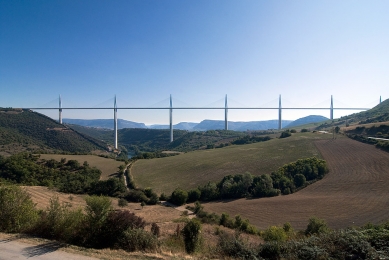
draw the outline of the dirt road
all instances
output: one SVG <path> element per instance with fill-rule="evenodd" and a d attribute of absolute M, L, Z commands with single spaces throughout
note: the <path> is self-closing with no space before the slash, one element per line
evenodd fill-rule
<path fill-rule="evenodd" d="M 56 242 L 46 242 L 38 244 L 31 244 L 20 242 L 18 238 L 13 237 L 9 236 L 0 238 L 0 260 L 16 259 L 19 260 L 29 259 L 44 260 L 50 260 L 54 259 L 59 260 L 94 260 L 98 259 L 75 254 L 68 253 L 60 250 L 63 246 Z"/>

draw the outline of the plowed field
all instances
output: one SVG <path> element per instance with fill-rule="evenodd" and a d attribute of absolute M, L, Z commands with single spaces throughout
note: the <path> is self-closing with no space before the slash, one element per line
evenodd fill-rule
<path fill-rule="evenodd" d="M 243 217 L 249 219 L 251 223 L 263 229 L 271 225 L 279 225 L 289 221 L 295 229 L 305 229 L 310 217 L 315 216 L 325 219 L 331 228 L 340 228 L 363 225 L 369 222 L 378 223 L 389 219 L 389 153 L 380 150 L 371 145 L 362 143 L 346 138 L 332 140 L 319 140 L 314 143 L 328 164 L 330 172 L 321 180 L 294 194 L 269 198 L 253 199 L 249 200 L 243 199 L 227 202 L 217 202 L 205 204 L 205 211 L 221 213 L 225 212 L 233 216 L 239 214 Z"/>

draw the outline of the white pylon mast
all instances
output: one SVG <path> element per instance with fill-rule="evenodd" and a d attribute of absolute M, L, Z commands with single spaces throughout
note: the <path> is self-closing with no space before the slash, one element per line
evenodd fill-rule
<path fill-rule="evenodd" d="M 62 108 L 61 95 L 59 95 L 59 124 L 62 124 Z"/>
<path fill-rule="evenodd" d="M 331 98 L 330 113 L 330 119 L 333 120 L 333 97 L 331 94 Z"/>
<path fill-rule="evenodd" d="M 225 100 L 225 130 L 228 130 L 228 108 L 227 99 L 227 95 L 226 93 Z"/>
<path fill-rule="evenodd" d="M 282 112 L 281 99 L 281 95 L 279 95 L 279 119 L 278 126 L 278 130 L 281 130 L 282 128 Z"/>
<path fill-rule="evenodd" d="M 117 131 L 118 133 L 117 122 L 117 109 L 116 96 L 115 94 L 114 105 L 114 147 L 117 151 L 118 147 L 118 136 Z"/>
<path fill-rule="evenodd" d="M 172 97 L 170 94 L 170 104 L 169 115 L 170 131 L 170 142 L 173 142 L 173 124 L 172 120 L 173 122 L 172 115 L 173 111 L 172 106 Z"/>

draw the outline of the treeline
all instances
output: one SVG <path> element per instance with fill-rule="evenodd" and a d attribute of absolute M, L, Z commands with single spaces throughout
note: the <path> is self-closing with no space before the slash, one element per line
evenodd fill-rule
<path fill-rule="evenodd" d="M 27 192 L 16 186 L 0 186 L 0 232 L 21 232 L 36 236 L 85 247 L 98 248 L 119 248 L 128 251 L 156 251 L 158 247 L 158 237 L 159 228 L 154 222 L 151 233 L 144 230 L 146 223 L 143 218 L 136 216 L 135 214 L 125 210 L 114 210 L 112 206 L 111 201 L 108 197 L 89 196 L 85 198 L 86 202 L 86 206 L 84 211 L 80 208 L 74 209 L 68 204 L 64 203 L 60 203 L 58 197 L 55 197 L 50 200 L 50 205 L 44 210 L 37 210 L 35 206 Z"/>
<path fill-rule="evenodd" d="M 111 196 L 115 196 L 127 190 L 122 180 L 118 178 L 111 178 L 105 181 L 99 181 L 101 171 L 94 167 L 90 167 L 86 161 L 81 165 L 78 161 L 72 160 L 66 161 L 65 157 L 60 161 L 39 159 L 39 155 L 34 155 L 30 153 L 22 153 L 6 158 L 0 157 L 0 179 L 6 182 L 31 186 L 40 186 L 55 187 L 61 192 L 81 194 L 85 193 Z"/>
<path fill-rule="evenodd" d="M 239 145 L 246 144 L 261 142 L 267 141 L 272 139 L 268 136 L 253 136 L 247 135 L 242 137 L 241 137 L 231 142 L 233 144 Z"/>
<path fill-rule="evenodd" d="M 352 130 L 350 130 L 346 132 L 346 136 L 353 139 L 361 142 L 370 144 L 374 145 L 378 148 L 387 151 L 389 151 L 389 142 L 387 141 L 380 140 L 369 138 L 368 137 L 368 136 L 388 139 L 389 137 L 389 125 L 385 125 L 375 126 L 374 125 L 370 127 L 360 126 L 359 126 Z"/>
<path fill-rule="evenodd" d="M 210 182 L 204 186 L 200 186 L 196 189 L 186 191 L 182 189 L 178 188 L 171 194 L 170 198 L 171 202 L 176 204 L 181 205 L 187 202 L 193 202 L 198 200 L 203 201 L 209 201 L 222 199 L 253 198 L 277 196 L 281 194 L 285 195 L 293 193 L 311 183 L 324 177 L 325 174 L 329 172 L 325 161 L 312 157 L 313 158 L 300 159 L 295 162 L 287 164 L 270 174 L 266 174 L 254 176 L 249 173 L 225 176 L 219 183 Z"/>

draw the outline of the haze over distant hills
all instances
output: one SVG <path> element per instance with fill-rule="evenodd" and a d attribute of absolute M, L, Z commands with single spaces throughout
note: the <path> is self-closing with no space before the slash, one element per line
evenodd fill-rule
<path fill-rule="evenodd" d="M 227 129 L 236 131 L 259 130 L 278 129 L 278 120 L 267 120 L 265 121 L 234 122 L 229 120 Z M 173 129 L 183 130 L 196 131 L 221 130 L 225 128 L 225 124 L 224 120 L 204 120 L 199 123 L 189 122 L 183 122 L 173 125 Z M 79 125 L 88 127 L 113 129 L 113 119 L 63 119 L 63 123 L 68 124 Z M 282 120 L 283 128 L 327 120 L 328 118 L 321 116 L 316 116 L 313 115 L 295 120 Z M 118 129 L 131 128 L 167 129 L 169 129 L 169 125 L 160 125 L 158 124 L 147 126 L 143 123 L 139 123 L 120 119 L 118 119 Z"/>

